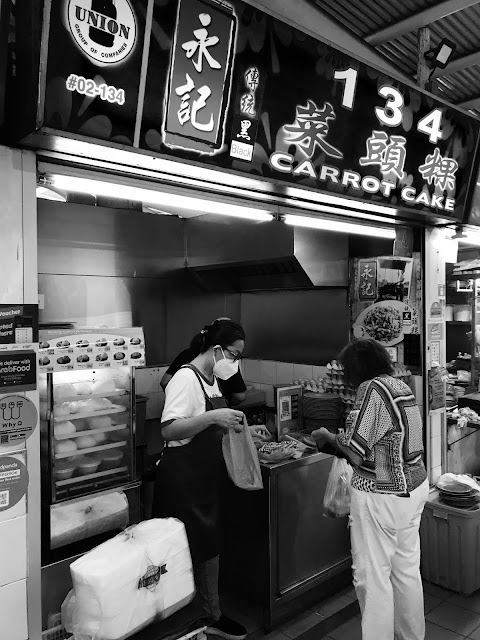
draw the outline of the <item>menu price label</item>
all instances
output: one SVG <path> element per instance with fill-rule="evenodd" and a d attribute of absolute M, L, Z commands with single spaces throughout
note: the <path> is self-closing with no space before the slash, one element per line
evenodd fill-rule
<path fill-rule="evenodd" d="M 40 372 L 65 371 L 100 368 L 117 368 L 127 366 L 145 366 L 145 346 L 142 328 L 123 328 L 117 329 L 111 328 L 100 334 L 98 329 L 44 330 L 40 334 L 39 367 Z"/>

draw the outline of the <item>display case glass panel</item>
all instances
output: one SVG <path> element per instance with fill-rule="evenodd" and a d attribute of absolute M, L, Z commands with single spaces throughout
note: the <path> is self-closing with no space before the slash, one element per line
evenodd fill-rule
<path fill-rule="evenodd" d="M 41 374 L 40 386 L 41 402 L 41 417 L 44 482 L 49 485 L 51 504 L 125 485 L 134 480 L 134 471 L 131 368 L 126 368 L 59 372 Z"/>

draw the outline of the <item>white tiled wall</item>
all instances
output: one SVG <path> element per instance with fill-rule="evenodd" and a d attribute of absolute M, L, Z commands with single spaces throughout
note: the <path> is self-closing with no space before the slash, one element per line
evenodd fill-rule
<path fill-rule="evenodd" d="M 313 378 L 326 377 L 326 367 L 293 363 L 251 359 L 245 359 L 240 362 L 243 377 L 247 385 L 261 389 L 265 392 L 267 406 L 274 406 L 274 385 L 285 384 L 291 384 L 295 379 L 304 378 Z M 168 367 L 147 367 L 137 369 L 135 375 L 137 395 L 147 396 L 146 419 L 161 418 L 164 402 L 164 393 L 160 386 L 160 381 Z"/>
<path fill-rule="evenodd" d="M 274 406 L 274 386 L 282 384 L 292 384 L 294 380 L 304 378 L 318 378 L 326 376 L 326 367 L 320 366 L 264 360 L 248 359 L 243 359 L 241 366 L 242 374 L 247 385 L 261 389 L 265 392 L 267 406 Z"/>

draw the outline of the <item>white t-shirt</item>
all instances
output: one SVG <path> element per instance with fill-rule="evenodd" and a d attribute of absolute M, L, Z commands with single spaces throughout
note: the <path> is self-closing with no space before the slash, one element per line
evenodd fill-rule
<path fill-rule="evenodd" d="M 194 371 L 188 368 L 181 368 L 174 375 L 167 385 L 165 393 L 165 403 L 162 415 L 162 422 L 173 419 L 190 418 L 202 415 L 205 411 L 205 397 L 199 381 Z M 216 377 L 214 377 L 214 382 L 210 383 L 202 377 L 202 384 L 206 394 L 209 398 L 222 397 Z M 167 445 L 173 447 L 188 444 L 194 438 L 187 438 L 182 440 L 170 441 Z"/>

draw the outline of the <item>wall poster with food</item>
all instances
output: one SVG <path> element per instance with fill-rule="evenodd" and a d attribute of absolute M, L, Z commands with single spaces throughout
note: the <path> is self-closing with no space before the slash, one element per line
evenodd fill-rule
<path fill-rule="evenodd" d="M 353 266 L 353 275 L 351 295 L 352 325 L 353 338 L 373 338 L 386 347 L 398 346 L 397 355 L 399 362 L 403 362 L 405 336 L 414 336 L 420 334 L 419 313 L 421 306 L 421 269 L 420 254 L 414 253 L 412 257 L 383 256 L 366 259 L 355 259 Z M 375 297 L 366 298 L 362 284 L 368 280 L 370 290 L 375 291 Z M 373 273 L 376 281 L 372 281 Z"/>

